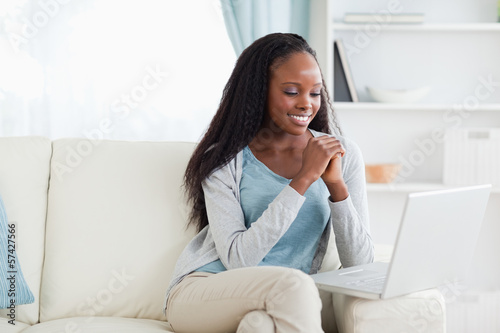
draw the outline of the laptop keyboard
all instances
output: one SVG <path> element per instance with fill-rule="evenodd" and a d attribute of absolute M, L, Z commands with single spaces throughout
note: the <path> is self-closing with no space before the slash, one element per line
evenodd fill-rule
<path fill-rule="evenodd" d="M 381 291 L 385 283 L 386 276 L 380 276 L 380 277 L 365 279 L 347 282 L 346 285 L 348 286 L 355 287 L 359 288 L 360 287 L 367 290 L 374 291 Z"/>

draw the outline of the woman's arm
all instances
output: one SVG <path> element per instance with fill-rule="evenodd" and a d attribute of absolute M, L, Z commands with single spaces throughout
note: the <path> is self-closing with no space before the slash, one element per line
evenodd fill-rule
<path fill-rule="evenodd" d="M 344 144 L 346 153 L 342 161 L 343 178 L 349 193 L 348 197 L 344 200 L 335 202 L 329 201 L 331 212 L 332 221 L 338 253 L 343 267 L 348 267 L 372 262 L 374 255 L 373 243 L 370 234 L 368 209 L 366 193 L 366 187 L 364 163 L 361 152 L 357 145 L 348 139 L 344 139 Z"/>

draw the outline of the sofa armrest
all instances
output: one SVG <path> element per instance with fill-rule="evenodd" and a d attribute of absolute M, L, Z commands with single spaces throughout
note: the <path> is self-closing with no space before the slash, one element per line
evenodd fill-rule
<path fill-rule="evenodd" d="M 383 333 L 418 332 L 446 333 L 446 317 L 445 300 L 441 293 L 436 289 L 427 290 L 413 293 L 403 296 L 385 300 L 371 300 L 339 294 L 332 295 L 335 318 L 340 333 L 372 333 L 385 332 Z"/>

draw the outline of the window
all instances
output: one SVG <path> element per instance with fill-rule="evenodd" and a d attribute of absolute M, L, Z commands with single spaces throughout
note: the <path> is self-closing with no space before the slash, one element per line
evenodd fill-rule
<path fill-rule="evenodd" d="M 208 125 L 217 108 L 225 84 L 233 68 L 236 58 L 226 33 L 219 0 L 188 0 L 181 1 L 147 0 L 136 1 L 102 0 L 73 1 L 67 0 L 47 0 L 33 1 L 20 0 L 0 5 L 0 127 L 0 135 L 43 135 L 51 138 L 66 137 L 81 137 L 129 140 L 162 140 L 197 141 Z"/>

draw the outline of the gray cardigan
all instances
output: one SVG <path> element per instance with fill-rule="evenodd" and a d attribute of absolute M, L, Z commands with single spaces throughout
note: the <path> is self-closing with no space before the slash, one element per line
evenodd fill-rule
<path fill-rule="evenodd" d="M 227 269 L 255 266 L 260 262 L 288 229 L 297 215 L 306 198 L 287 185 L 267 208 L 259 219 L 248 230 L 245 226 L 244 218 L 240 203 L 240 191 L 239 186 L 242 173 L 242 150 L 229 163 L 213 172 L 202 184 L 209 224 L 194 237 L 182 252 L 175 266 L 174 273 L 166 294 L 165 309 L 171 289 L 181 281 L 186 275 L 219 258 Z M 342 143 L 346 151 L 342 161 L 343 178 L 348 187 L 349 195 L 345 200 L 338 202 L 328 200 L 331 210 L 331 218 L 322 236 L 312 263 L 310 274 L 316 273 L 322 265 L 333 228 L 338 256 L 343 267 L 365 264 L 373 261 L 373 246 L 369 231 L 369 223 L 365 183 L 364 162 L 360 151 L 355 143 L 341 136 L 336 136 Z M 325 134 L 311 130 L 312 134 L 317 137 Z"/>

